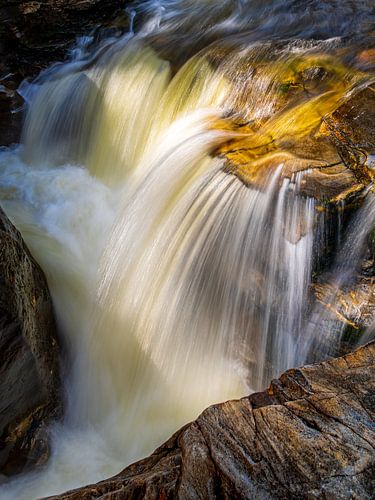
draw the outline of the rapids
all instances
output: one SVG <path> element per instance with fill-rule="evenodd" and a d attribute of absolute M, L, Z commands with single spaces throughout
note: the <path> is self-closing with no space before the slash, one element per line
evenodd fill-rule
<path fill-rule="evenodd" d="M 321 257 L 326 226 L 324 215 L 317 215 L 315 198 L 298 195 L 305 172 L 286 175 L 283 160 L 250 186 L 239 172 L 227 170 L 224 149 L 227 144 L 249 136 L 255 149 L 272 137 L 279 141 L 287 132 L 296 135 L 314 126 L 324 113 L 332 111 L 345 93 L 367 78 L 353 67 L 352 46 L 357 47 L 375 17 L 372 1 L 353 1 L 235 0 L 150 0 L 133 2 L 127 10 L 127 32 L 99 31 L 78 40 L 69 61 L 53 65 L 31 82 L 24 82 L 19 90 L 28 104 L 21 145 L 0 150 L 0 200 L 47 276 L 66 353 L 61 366 L 65 379 L 65 418 L 52 427 L 52 457 L 44 469 L 19 476 L 0 486 L 0 498 L 28 499 L 60 492 L 107 477 L 146 455 L 182 425 L 194 418 L 208 405 L 262 389 L 285 369 L 311 361 L 311 350 L 319 345 L 322 330 L 316 325 L 325 320 L 312 304 L 309 288 L 316 263 Z M 358 264 L 375 217 L 373 196 L 371 192 L 357 214 L 361 223 L 339 229 L 341 248 L 333 265 L 339 284 L 350 280 L 348 272 Z M 293 107 L 279 111 L 280 89 L 289 88 L 291 68 L 304 68 L 312 59 L 327 67 L 334 77 L 306 98 L 293 100 Z M 267 124 L 253 135 L 245 127 L 264 119 Z M 339 336 L 331 335 L 330 343 L 339 343 Z M 364 338 L 369 339 L 374 332 L 370 327 Z"/>

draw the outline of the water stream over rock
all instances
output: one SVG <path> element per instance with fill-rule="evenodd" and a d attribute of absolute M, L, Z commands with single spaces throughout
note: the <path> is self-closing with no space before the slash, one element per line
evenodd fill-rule
<path fill-rule="evenodd" d="M 133 3 L 128 10 L 130 29 L 122 34 L 82 38 L 68 63 L 54 65 L 20 90 L 29 105 L 20 146 L 0 151 L 0 200 L 46 273 L 68 357 L 63 361 L 66 395 L 65 420 L 52 428 L 52 458 L 44 470 L 19 476 L 0 487 L 3 498 L 34 498 L 100 480 L 149 453 L 179 427 L 197 416 L 208 405 L 261 389 L 287 368 L 311 361 L 316 351 L 327 356 L 340 342 L 340 334 L 323 336 L 321 324 L 326 324 L 310 286 L 322 266 L 338 276 L 337 288 L 351 281 L 342 264 L 350 262 L 350 271 L 360 264 L 368 236 L 374 225 L 374 201 L 371 168 L 362 163 L 360 174 L 337 149 L 323 118 L 333 114 L 352 95 L 357 95 L 373 83 L 373 74 L 364 66 L 362 40 L 375 16 L 372 2 L 293 2 L 153 0 Z M 336 218 L 349 204 L 356 215 L 348 224 Z"/>

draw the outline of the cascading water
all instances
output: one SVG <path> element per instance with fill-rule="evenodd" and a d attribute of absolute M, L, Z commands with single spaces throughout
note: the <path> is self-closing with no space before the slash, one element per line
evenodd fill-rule
<path fill-rule="evenodd" d="M 304 131 L 337 105 L 343 94 L 363 77 L 332 61 L 341 37 L 362 29 L 369 11 L 368 2 L 340 2 L 341 18 L 329 23 L 326 10 L 314 9 L 315 1 L 302 14 L 293 1 L 184 2 L 169 0 L 135 2 L 130 32 L 119 37 L 98 41 L 88 37 L 70 62 L 50 68 L 22 90 L 29 104 L 21 147 L 0 152 L 0 202 L 12 218 L 47 275 L 69 360 L 66 370 L 66 414 L 63 422 L 52 427 L 52 458 L 44 471 L 21 476 L 0 487 L 0 497 L 21 499 L 56 493 L 116 473 L 126 464 L 147 454 L 178 428 L 212 403 L 245 395 L 252 389 L 261 389 L 285 369 L 305 362 L 320 330 L 308 327 L 309 289 L 314 262 L 320 250 L 316 236 L 319 224 L 315 199 L 299 195 L 305 172 L 289 173 L 284 158 L 276 159 L 272 167 L 249 184 L 240 167 L 228 168 L 225 148 L 234 141 L 250 140 L 254 151 L 289 133 L 299 135 L 302 116 Z M 293 106 L 280 110 L 280 74 L 288 81 L 290 68 L 303 65 L 306 57 L 322 62 L 337 76 Z M 362 228 L 362 240 L 373 224 L 373 201 L 362 207 L 368 216 Z M 336 2 L 330 2 L 326 9 L 335 13 Z M 259 131 L 258 120 L 267 120 Z M 353 19 L 347 12 L 358 12 Z"/>

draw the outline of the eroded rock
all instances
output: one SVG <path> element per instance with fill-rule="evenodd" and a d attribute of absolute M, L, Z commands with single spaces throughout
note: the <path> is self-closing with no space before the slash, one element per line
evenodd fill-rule
<path fill-rule="evenodd" d="M 262 189 L 267 183 L 270 173 L 282 165 L 282 177 L 292 178 L 297 172 L 305 172 L 300 183 L 300 195 L 312 197 L 326 205 L 342 202 L 353 203 L 358 198 L 360 202 L 362 193 L 375 177 L 375 87 L 370 77 L 360 73 L 346 77 L 340 65 L 336 71 L 335 80 L 332 75 L 328 78 L 329 70 L 321 67 L 307 65 L 303 72 L 297 72 L 295 76 L 286 78 L 288 88 L 280 98 L 275 115 L 262 122 L 256 121 L 241 126 L 237 124 L 226 124 L 225 128 L 233 131 L 234 137 L 217 150 L 216 154 L 224 158 L 226 171 L 231 172 L 247 185 Z M 330 83 L 330 88 L 326 88 L 326 78 Z M 302 77 L 312 80 L 304 81 Z"/>
<path fill-rule="evenodd" d="M 56 328 L 51 299 L 44 275 L 26 247 L 19 233 L 0 209 L 0 473 L 7 475 L 18 472 L 31 465 L 43 463 L 47 460 L 49 454 L 48 437 L 46 429 L 48 422 L 60 415 L 61 407 L 58 350 Z"/>
<path fill-rule="evenodd" d="M 327 498 L 344 499 L 355 498 L 372 499 L 375 486 L 375 343 L 371 343 L 344 357 L 318 364 L 288 371 L 272 382 L 268 390 L 237 401 L 231 401 L 210 407 L 194 422 L 184 427 L 149 457 L 132 465 L 111 479 L 51 498 L 70 500 L 101 498 L 111 499 L 142 498 L 148 499 L 191 498 L 247 498 L 251 499 L 292 498 Z"/>
<path fill-rule="evenodd" d="M 357 178 L 372 181 L 375 177 L 375 170 L 372 162 L 372 158 L 375 153 L 375 83 L 362 87 L 353 89 L 349 96 L 345 97 L 342 104 L 331 114 L 325 117 L 321 126 L 320 133 L 328 135 L 336 147 L 339 154 L 347 166 L 355 172 Z"/>

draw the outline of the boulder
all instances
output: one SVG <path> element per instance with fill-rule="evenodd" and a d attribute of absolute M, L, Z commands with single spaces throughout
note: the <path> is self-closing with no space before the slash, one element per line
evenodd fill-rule
<path fill-rule="evenodd" d="M 51 299 L 44 274 L 26 247 L 19 233 L 0 209 L 0 471 L 4 476 L 16 473 L 32 465 L 44 463 L 49 455 L 47 424 L 51 419 L 59 417 L 61 408 L 58 349 L 56 328 Z"/>
<path fill-rule="evenodd" d="M 207 408 L 197 419 L 180 430 L 150 456 L 130 466 L 111 479 L 51 498 L 69 500 L 100 498 L 113 499 L 141 498 L 148 499 L 187 499 L 210 498 L 243 499 L 300 498 L 371 499 L 375 490 L 375 343 L 373 342 L 345 356 L 318 364 L 290 370 L 272 382 L 268 390 L 236 401 L 230 401 Z"/>
<path fill-rule="evenodd" d="M 336 77 L 337 91 L 327 91 L 324 87 L 322 94 L 316 96 L 304 86 L 302 91 L 308 94 L 308 100 L 301 100 L 301 89 L 297 101 L 295 94 L 288 104 L 278 110 L 275 115 L 261 123 L 254 122 L 242 126 L 228 119 L 223 128 L 233 131 L 233 137 L 214 153 L 225 160 L 225 169 L 235 175 L 246 185 L 262 189 L 267 183 L 270 175 L 278 166 L 283 165 L 282 177 L 293 178 L 298 172 L 305 172 L 299 183 L 299 194 L 317 199 L 319 209 L 334 207 L 339 202 L 344 202 L 347 207 L 362 202 L 364 189 L 375 179 L 375 85 L 369 76 L 358 79 L 359 75 L 352 77 L 352 86 L 346 87 L 342 82 L 343 77 L 340 72 Z M 318 79 L 325 73 L 316 72 Z"/>

